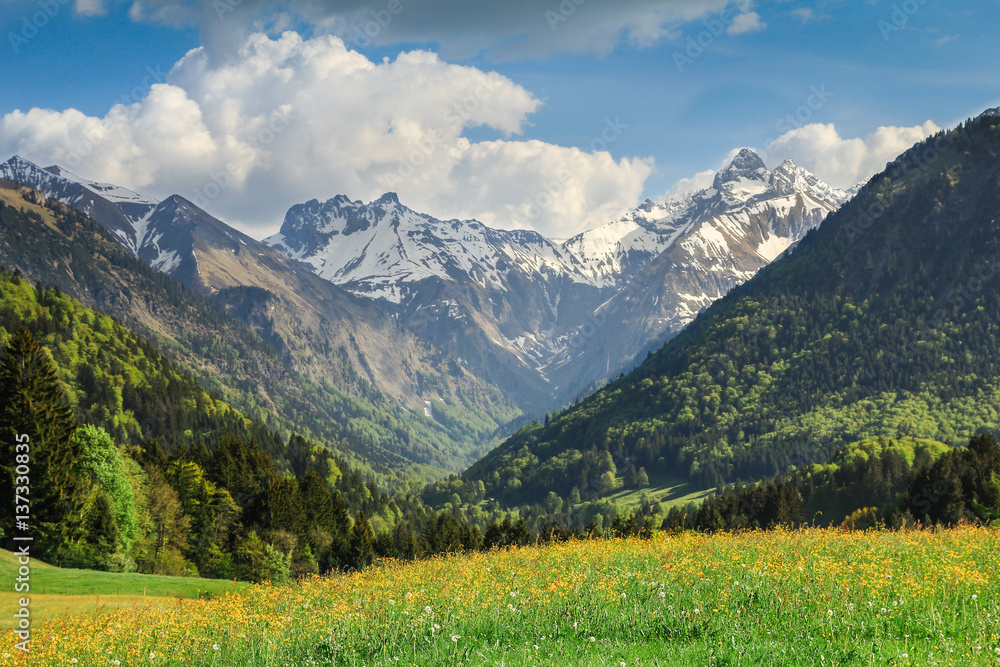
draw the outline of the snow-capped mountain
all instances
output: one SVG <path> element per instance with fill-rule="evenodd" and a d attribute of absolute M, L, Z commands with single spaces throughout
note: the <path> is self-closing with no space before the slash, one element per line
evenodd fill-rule
<path fill-rule="evenodd" d="M 602 280 L 618 280 L 619 290 L 574 331 L 561 332 L 542 370 L 553 383 L 571 390 L 588 385 L 622 369 L 692 321 L 700 311 L 746 280 L 797 242 L 851 197 L 851 193 L 831 187 L 789 160 L 771 171 L 754 151 L 743 149 L 715 176 L 712 188 L 669 197 L 659 203 L 648 202 L 622 219 L 569 240 L 565 245 Z"/>
<path fill-rule="evenodd" d="M 193 253 L 194 240 L 191 234 L 197 225 L 195 219 L 207 215 L 179 196 L 173 196 L 161 201 L 146 197 L 119 186 L 91 181 L 80 177 L 59 166 L 41 168 L 18 155 L 0 165 L 0 176 L 40 191 L 47 196 L 84 213 L 107 228 L 119 242 L 137 257 L 150 263 L 153 267 L 205 291 L 207 286 L 198 284 L 197 261 Z"/>
<path fill-rule="evenodd" d="M 850 198 L 848 193 L 829 186 L 788 159 L 774 171 L 769 171 L 759 156 L 749 149 L 743 149 L 715 176 L 712 188 L 668 197 L 657 203 L 648 200 L 636 210 L 609 224 L 580 234 L 565 242 L 564 248 L 582 264 L 589 280 L 620 286 L 633 277 L 653 259 L 678 243 L 691 245 L 701 242 L 723 253 L 734 241 L 750 218 L 771 209 L 776 221 L 800 209 L 804 216 L 795 216 L 799 223 L 788 226 L 778 225 L 764 233 L 752 250 L 769 262 L 805 233 L 801 225 L 812 226 Z M 695 234 L 698 228 L 718 217 L 717 223 Z"/>
<path fill-rule="evenodd" d="M 263 242 L 311 266 L 319 275 L 360 296 L 380 301 L 387 311 L 476 374 L 503 388 L 525 405 L 552 404 L 551 388 L 539 371 L 535 351 L 545 346 L 542 336 L 563 326 L 562 315 L 573 310 L 560 304 L 565 295 L 573 293 L 576 304 L 596 308 L 607 295 L 584 277 L 574 257 L 559 245 L 534 232 L 495 230 L 475 220 L 440 220 L 408 209 L 391 193 L 367 204 L 341 196 L 322 202 L 315 200 L 290 208 L 279 233 Z"/>
<path fill-rule="evenodd" d="M 367 205 L 342 195 L 321 203 L 316 200 L 292 207 L 288 212 L 279 234 L 264 240 L 266 244 L 312 266 L 318 275 L 362 295 L 399 304 L 405 303 L 414 291 L 413 285 L 432 278 L 455 281 L 468 280 L 483 286 L 505 291 L 509 289 L 508 273 L 518 270 L 550 281 L 572 273 L 573 258 L 567 255 L 560 246 L 532 231 L 507 231 L 492 229 L 475 220 L 439 220 L 404 207 L 393 192 Z"/>
<path fill-rule="evenodd" d="M 439 220 L 404 207 L 393 193 L 366 205 L 341 195 L 322 203 L 316 200 L 290 208 L 279 233 L 263 242 L 313 267 L 317 274 L 361 296 L 382 301 L 388 310 L 480 374 L 503 374 L 498 386 L 532 387 L 531 393 L 558 402 L 621 368 L 653 343 L 688 324 L 700 310 L 746 280 L 804 236 L 850 197 L 788 161 L 770 171 L 756 153 L 744 148 L 716 175 L 712 188 L 646 203 L 616 221 L 558 243 L 533 232 L 494 230 L 477 221 Z"/>

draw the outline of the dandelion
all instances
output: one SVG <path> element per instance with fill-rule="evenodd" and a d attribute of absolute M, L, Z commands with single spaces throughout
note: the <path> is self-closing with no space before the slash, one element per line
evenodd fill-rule
<path fill-rule="evenodd" d="M 589 639 L 590 642 L 592 643 L 596 642 L 596 638 L 594 636 L 590 636 Z"/>
<path fill-rule="evenodd" d="M 217 643 L 212 645 L 212 647 L 214 651 L 218 651 L 220 650 L 220 646 Z"/>
<path fill-rule="evenodd" d="M 461 637 L 459 637 L 461 636 L 456 634 L 451 636 L 451 640 L 455 643 L 457 643 Z"/>

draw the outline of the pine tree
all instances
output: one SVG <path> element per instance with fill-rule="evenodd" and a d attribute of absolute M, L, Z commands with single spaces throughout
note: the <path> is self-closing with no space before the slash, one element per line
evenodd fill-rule
<path fill-rule="evenodd" d="M 11 339 L 0 362 L 0 497 L 6 502 L 14 502 L 15 472 L 19 461 L 27 461 L 30 484 L 30 513 L 29 528 L 33 534 L 36 552 L 39 556 L 57 560 L 59 551 L 71 540 L 78 527 L 71 519 L 81 500 L 81 482 L 72 472 L 76 456 L 71 437 L 77 426 L 60 382 L 57 369 L 46 350 L 40 346 L 29 331 L 21 329 Z M 16 459 L 15 445 L 26 434 L 30 441 L 27 459 Z M 5 512 L 0 520 L 5 534 L 12 535 L 14 527 L 14 512 Z"/>
<path fill-rule="evenodd" d="M 350 547 L 350 565 L 359 571 L 372 563 L 374 559 L 374 544 L 375 538 L 373 530 L 365 512 L 362 510 L 358 512 L 356 520 L 351 530 Z"/>

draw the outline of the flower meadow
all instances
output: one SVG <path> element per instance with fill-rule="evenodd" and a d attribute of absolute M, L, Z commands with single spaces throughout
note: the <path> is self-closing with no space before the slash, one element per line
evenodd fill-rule
<path fill-rule="evenodd" d="M 651 540 L 577 541 L 405 563 L 383 561 L 361 573 L 310 578 L 290 587 L 259 586 L 210 600 L 188 600 L 56 620 L 35 628 L 30 657 L 13 649 L 13 640 L 3 647 L 3 664 L 114 666 L 193 665 L 255 667 L 347 665 L 1000 665 L 1000 530 L 966 527 L 941 531 L 865 532 L 813 529 L 711 535 L 658 535 Z"/>

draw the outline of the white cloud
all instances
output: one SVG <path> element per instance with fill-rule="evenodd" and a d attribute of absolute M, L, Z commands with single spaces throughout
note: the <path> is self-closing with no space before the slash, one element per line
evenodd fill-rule
<path fill-rule="evenodd" d="M 707 170 L 698 173 L 691 177 L 681 179 L 671 187 L 667 194 L 669 196 L 683 194 L 707 189 L 712 187 L 716 173 L 718 173 L 714 170 Z"/>
<path fill-rule="evenodd" d="M 761 21 L 760 15 L 756 12 L 749 12 L 737 15 L 727 29 L 727 33 L 731 35 L 736 35 L 761 31 L 766 28 L 767 24 Z"/>
<path fill-rule="evenodd" d="M 588 152 L 517 138 L 540 103 L 530 92 L 501 75 L 446 63 L 433 53 L 415 51 L 375 64 L 334 37 L 303 38 L 291 31 L 274 40 L 258 33 L 248 38 L 234 59 L 216 64 L 201 47 L 190 52 L 141 101 L 116 105 L 101 119 L 74 110 L 13 112 L 0 119 L 0 150 L 5 155 L 18 153 L 38 163 L 62 163 L 83 177 L 111 182 L 159 196 L 178 193 L 259 237 L 274 230 L 291 204 L 341 193 L 368 200 L 394 189 L 409 206 L 442 217 L 477 217 L 501 227 L 527 226 L 549 235 L 565 236 L 605 222 L 638 202 L 653 161 L 640 159 L 615 160 L 605 151 Z M 468 127 L 487 126 L 506 135 L 502 141 L 471 143 L 462 136 Z"/>
<path fill-rule="evenodd" d="M 884 126 L 878 128 L 866 136 L 846 139 L 840 136 L 834 124 L 811 124 L 787 132 L 766 147 L 770 162 L 776 163 L 791 157 L 796 163 L 812 172 L 832 186 L 844 188 L 850 187 L 884 169 L 885 165 L 910 147 L 942 129 L 930 120 L 921 125 L 913 127 L 900 127 Z"/>
<path fill-rule="evenodd" d="M 107 12 L 103 0 L 75 0 L 75 10 L 77 14 L 84 16 L 96 16 L 103 15 Z"/>

